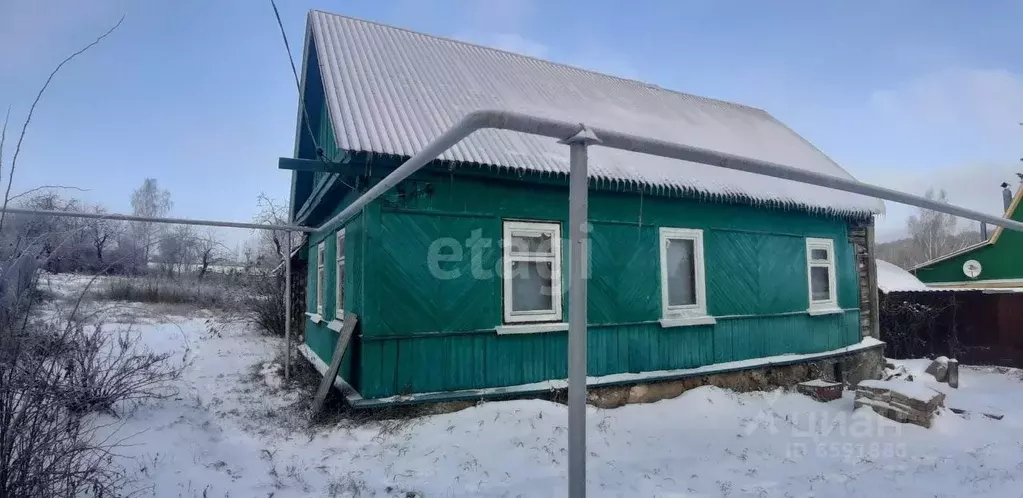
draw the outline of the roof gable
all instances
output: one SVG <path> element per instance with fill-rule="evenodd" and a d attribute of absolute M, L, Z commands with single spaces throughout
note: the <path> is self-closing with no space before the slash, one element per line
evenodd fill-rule
<path fill-rule="evenodd" d="M 511 53 L 313 10 L 308 17 L 313 40 L 318 50 L 329 113 L 339 147 L 345 150 L 411 156 L 470 112 L 484 109 L 507 110 L 580 123 L 787 165 L 814 172 L 846 178 L 853 177 L 808 142 L 761 109 L 675 92 L 636 81 L 605 75 Z M 591 150 L 590 176 L 599 182 L 631 184 L 743 201 L 768 203 L 846 215 L 863 215 L 884 211 L 881 201 L 864 196 L 700 164 L 594 146 Z M 569 172 L 568 148 L 547 137 L 490 129 L 477 131 L 439 157 L 455 162 L 565 175 Z"/>
<path fill-rule="evenodd" d="M 1023 260 L 1019 256 L 1023 251 L 1023 233 L 1010 231 L 998 226 L 990 239 L 918 265 L 911 270 L 924 282 L 970 282 L 961 271 L 962 264 L 971 259 L 979 261 L 983 267 L 979 280 L 1000 279 L 1023 279 Z M 1020 208 L 1023 203 L 1023 184 L 1017 191 L 1009 207 L 1005 213 L 1004 218 L 1023 222 L 1023 212 Z"/>

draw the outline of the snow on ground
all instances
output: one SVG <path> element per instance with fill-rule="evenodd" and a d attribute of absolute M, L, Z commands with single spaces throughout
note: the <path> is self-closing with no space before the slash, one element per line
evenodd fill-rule
<path fill-rule="evenodd" d="M 118 461 L 135 476 L 142 496 L 176 497 L 421 496 L 562 496 L 566 495 L 567 431 L 565 406 L 534 400 L 486 403 L 454 413 L 417 418 L 403 424 L 347 421 L 308 429 L 301 411 L 310 391 L 283 386 L 275 362 L 281 342 L 255 333 L 242 322 L 225 320 L 207 311 L 186 311 L 179 313 L 142 313 L 133 327 L 154 350 L 175 350 L 191 362 L 178 384 L 179 396 L 143 406 L 123 420 L 119 435 L 133 435 Z M 947 392 L 950 407 L 1005 413 L 1004 420 L 942 412 L 930 430 L 889 421 L 864 408 L 854 412 L 852 394 L 827 404 L 782 391 L 740 394 L 712 387 L 692 389 L 676 399 L 609 410 L 588 408 L 588 487 L 590 496 L 667 497 L 725 496 L 788 497 L 869 496 L 1020 496 L 1023 491 L 1023 388 L 1020 370 L 962 367 L 957 391 L 923 373 L 926 360 L 902 362 L 920 383 Z"/>

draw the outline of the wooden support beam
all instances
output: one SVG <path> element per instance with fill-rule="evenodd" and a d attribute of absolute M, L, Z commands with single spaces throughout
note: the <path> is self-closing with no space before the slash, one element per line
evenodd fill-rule
<path fill-rule="evenodd" d="M 353 313 L 346 313 L 344 319 L 344 325 L 339 333 L 338 339 L 333 354 L 331 363 L 329 364 L 312 403 L 311 416 L 311 420 L 316 420 L 322 410 L 330 390 L 334 384 L 334 380 L 337 375 L 347 347 L 357 323 L 358 317 Z"/>
<path fill-rule="evenodd" d="M 340 161 L 330 162 L 318 160 L 287 158 L 283 157 L 279 158 L 278 168 L 284 170 L 335 173 L 339 173 L 344 172 L 349 160 L 348 155 Z"/>

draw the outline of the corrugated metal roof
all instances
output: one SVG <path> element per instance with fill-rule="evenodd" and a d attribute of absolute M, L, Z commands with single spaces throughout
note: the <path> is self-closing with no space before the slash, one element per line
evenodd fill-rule
<path fill-rule="evenodd" d="M 675 92 L 635 81 L 600 74 L 529 57 L 314 10 L 309 17 L 312 38 L 317 51 L 330 114 L 340 149 L 411 156 L 471 111 L 486 109 L 515 111 L 621 131 L 779 163 L 811 171 L 847 178 L 852 176 L 801 137 L 760 109 Z M 778 203 L 841 214 L 883 213 L 883 205 L 879 199 L 699 164 L 593 146 L 590 153 L 590 175 L 598 182 L 613 184 L 640 184 L 657 188 L 695 192 L 728 199 Z M 480 130 L 440 156 L 452 161 L 563 175 L 569 172 L 568 148 L 548 138 L 501 130 Z"/>
<path fill-rule="evenodd" d="M 905 270 L 884 260 L 876 259 L 877 273 L 877 285 L 879 290 L 884 293 L 907 292 L 981 292 L 987 294 L 1016 293 L 1023 293 L 1023 287 L 997 287 L 993 286 L 943 287 L 927 285 Z"/>

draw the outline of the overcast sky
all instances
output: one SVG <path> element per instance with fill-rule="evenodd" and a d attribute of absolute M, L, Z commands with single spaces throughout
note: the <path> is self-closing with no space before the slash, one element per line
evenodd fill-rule
<path fill-rule="evenodd" d="M 763 2 L 700 0 L 689 1 L 421 0 L 359 0 L 320 2 L 280 0 L 281 12 L 298 64 L 307 9 L 318 8 L 443 36 L 458 38 L 652 83 L 677 90 L 756 106 L 773 113 L 861 180 L 922 194 L 930 186 L 947 189 L 952 202 L 992 213 L 1000 212 L 999 182 L 1016 182 L 1014 172 L 1023 170 L 1023 41 L 1021 1 L 805 1 Z M 172 191 L 175 216 L 250 220 L 259 192 L 286 200 L 289 175 L 276 170 L 276 158 L 292 154 L 298 96 L 269 1 L 0 0 L 0 108 L 11 106 L 12 123 L 19 126 L 37 90 L 54 65 L 126 15 L 123 26 L 103 44 L 66 66 L 41 102 L 22 151 L 14 192 L 45 184 L 69 185 L 89 190 L 79 195 L 117 211 L 128 212 L 130 193 L 147 175 Z M 883 239 L 901 231 L 910 209 L 888 203 L 889 215 L 879 222 Z"/>

